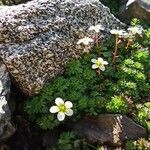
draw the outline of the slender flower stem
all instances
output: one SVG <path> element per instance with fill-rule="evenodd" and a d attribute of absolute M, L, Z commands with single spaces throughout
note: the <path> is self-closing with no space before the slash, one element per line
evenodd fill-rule
<path fill-rule="evenodd" d="M 83 53 L 89 53 L 89 49 L 90 49 L 88 45 L 86 45 L 85 44 Z"/>
<path fill-rule="evenodd" d="M 99 40 L 98 33 L 95 33 L 95 39 L 97 50 L 99 46 Z"/>
<path fill-rule="evenodd" d="M 98 69 L 97 68 L 96 72 L 99 76 L 101 73 L 99 72 L 102 72 Z"/>
<path fill-rule="evenodd" d="M 126 47 L 126 51 L 128 49 L 132 42 L 132 40 L 130 39 L 128 39 Z"/>
<path fill-rule="evenodd" d="M 113 55 L 113 64 L 115 62 L 117 54 L 118 46 L 119 42 L 118 44 L 119 39 L 118 35 L 116 35 L 115 44 L 115 49 Z"/>

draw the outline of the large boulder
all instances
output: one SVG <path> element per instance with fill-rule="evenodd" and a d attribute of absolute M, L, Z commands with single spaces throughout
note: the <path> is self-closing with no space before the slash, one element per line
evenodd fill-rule
<path fill-rule="evenodd" d="M 150 24 L 150 0 L 124 0 L 122 3 L 122 7 L 121 5 L 119 16 L 121 20 L 127 23 L 131 23 L 130 22 L 132 18 L 137 18 L 142 20 L 149 24 Z"/>
<path fill-rule="evenodd" d="M 6 6 L 1 9 L 0 10 L 0 55 L 7 67 L 9 72 L 14 80 L 18 85 L 23 92 L 29 95 L 38 94 L 44 84 L 50 81 L 54 77 L 58 74 L 63 72 L 65 64 L 73 57 L 79 57 L 83 51 L 80 46 L 77 46 L 77 41 L 84 35 L 89 35 L 87 30 L 91 25 L 100 23 L 106 28 L 106 32 L 112 29 L 117 28 L 122 28 L 126 25 L 122 23 L 111 14 L 109 9 L 102 4 L 99 0 L 33 0 L 33 1 L 23 4 L 16 6 Z M 106 34 L 101 34 L 101 36 L 105 37 L 109 36 Z"/>
<path fill-rule="evenodd" d="M 118 114 L 112 115 L 114 114 L 102 114 L 97 117 L 98 118 L 92 119 L 94 118 L 89 118 L 83 119 L 76 124 L 74 126 L 75 131 L 76 130 L 78 134 L 88 140 L 89 142 L 94 144 L 95 143 L 103 145 L 107 144 L 113 146 L 120 146 L 124 144 L 127 140 L 136 140 L 141 137 L 145 137 L 146 135 L 146 130 L 141 126 L 137 124 L 129 118 L 127 116 Z"/>
<path fill-rule="evenodd" d="M 15 129 L 11 123 L 11 115 L 8 105 L 7 101 L 8 101 L 10 90 L 10 79 L 8 75 L 8 71 L 7 73 L 5 65 L 2 62 L 1 60 L 0 62 L 0 81 L 2 84 L 0 88 L 2 87 L 2 92 L 0 94 L 0 142 L 7 139 L 8 138 L 12 135 L 14 134 L 15 130 Z"/>
<path fill-rule="evenodd" d="M 16 5 L 22 3 L 24 3 L 31 0 L 0 0 L 0 4 L 7 5 Z"/>

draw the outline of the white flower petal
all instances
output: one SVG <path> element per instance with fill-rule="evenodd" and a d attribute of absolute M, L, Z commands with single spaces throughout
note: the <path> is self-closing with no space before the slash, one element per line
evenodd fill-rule
<path fill-rule="evenodd" d="M 88 29 L 91 31 L 92 30 L 96 32 L 97 34 L 100 30 L 104 30 L 105 29 L 101 26 L 103 25 L 97 24 L 99 25 L 92 26 Z"/>
<path fill-rule="evenodd" d="M 67 109 L 65 113 L 67 116 L 72 116 L 73 114 L 73 110 L 71 109 Z"/>
<path fill-rule="evenodd" d="M 57 118 L 59 121 L 63 121 L 65 118 L 65 114 L 62 112 L 58 112 L 57 117 Z"/>
<path fill-rule="evenodd" d="M 91 38 L 88 38 L 89 42 L 93 42 L 95 41 Z"/>
<path fill-rule="evenodd" d="M 121 35 L 124 36 L 128 36 L 128 34 L 129 33 L 125 32 Z"/>
<path fill-rule="evenodd" d="M 89 30 L 92 31 L 90 30 L 94 30 L 94 26 L 90 26 Z"/>
<path fill-rule="evenodd" d="M 64 103 L 63 99 L 58 97 L 58 98 L 55 99 L 55 104 L 58 106 L 65 104 Z"/>
<path fill-rule="evenodd" d="M 99 68 L 100 70 L 105 71 L 105 66 L 100 66 Z"/>
<path fill-rule="evenodd" d="M 98 68 L 103 71 L 105 70 L 105 66 L 103 65 L 108 65 L 108 62 L 103 60 L 104 59 L 100 57 L 97 59 L 91 59 L 91 60 L 94 64 L 92 66 L 93 69 L 97 69 Z"/>
<path fill-rule="evenodd" d="M 116 34 L 117 32 L 117 30 L 113 29 L 114 30 L 110 30 L 111 35 L 112 34 Z"/>
<path fill-rule="evenodd" d="M 98 61 L 95 59 L 91 59 L 91 62 L 96 63 Z"/>
<path fill-rule="evenodd" d="M 107 61 L 103 61 L 104 66 L 105 65 L 108 65 L 108 62 Z"/>
<path fill-rule="evenodd" d="M 137 34 L 141 35 L 143 31 L 143 27 L 141 26 L 136 26 L 132 27 L 132 26 L 128 28 L 128 31 L 130 31 L 130 33 L 135 34 L 133 35 Z"/>
<path fill-rule="evenodd" d="M 58 106 L 53 106 L 48 110 L 52 113 L 57 113 L 59 110 Z"/>
<path fill-rule="evenodd" d="M 118 30 L 118 34 L 121 35 L 122 35 L 127 32 L 123 30 Z"/>
<path fill-rule="evenodd" d="M 83 43 L 82 42 L 82 40 L 80 40 L 76 43 L 79 44 Z"/>
<path fill-rule="evenodd" d="M 92 69 L 97 69 L 99 67 L 95 64 L 93 64 L 92 67 Z"/>
<path fill-rule="evenodd" d="M 105 30 L 102 26 L 98 28 L 103 31 L 104 30 Z"/>
<path fill-rule="evenodd" d="M 68 108 L 72 108 L 73 106 L 72 102 L 68 101 L 65 102 L 65 107 Z"/>
<path fill-rule="evenodd" d="M 129 36 L 129 32 L 128 34 L 125 30 L 120 36 L 119 34 L 119 38 L 128 38 Z"/>
<path fill-rule="evenodd" d="M 114 29 L 110 31 L 111 34 L 120 35 L 120 36 L 126 33 L 126 32 L 127 31 Z"/>
<path fill-rule="evenodd" d="M 98 60 L 98 62 L 103 63 L 103 59 L 99 57 Z"/>
<path fill-rule="evenodd" d="M 94 32 L 95 31 L 97 33 L 101 32 L 100 31 L 100 28 L 97 27 L 99 26 L 95 26 Z"/>
<path fill-rule="evenodd" d="M 95 29 L 95 32 L 98 33 L 100 32 L 100 29 Z"/>
<path fill-rule="evenodd" d="M 98 32 L 100 31 L 98 30 L 104 30 L 103 26 L 99 24 L 95 26 Z"/>
<path fill-rule="evenodd" d="M 87 45 L 91 42 L 94 42 L 94 40 L 88 37 L 84 37 L 86 38 L 81 39 L 76 43 L 79 44 L 84 43 L 82 44 Z"/>
<path fill-rule="evenodd" d="M 89 43 L 89 41 L 84 41 L 83 43 L 84 45 L 88 45 Z"/>

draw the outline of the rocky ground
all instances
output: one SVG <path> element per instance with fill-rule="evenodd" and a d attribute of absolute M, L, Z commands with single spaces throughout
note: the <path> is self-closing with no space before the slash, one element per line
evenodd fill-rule
<path fill-rule="evenodd" d="M 88 25 L 92 25 L 93 20 L 104 25 L 108 31 L 102 34 L 102 39 L 109 37 L 108 32 L 109 31 L 114 28 L 119 27 L 125 28 L 128 23 L 130 22 L 131 18 L 136 17 L 146 22 L 148 27 L 150 18 L 150 14 L 149 10 L 150 6 L 150 1 L 126 1 L 119 2 L 120 7 L 114 14 L 122 20 L 120 21 L 109 11 L 107 7 L 98 2 L 93 0 L 84 5 L 82 0 L 77 6 L 73 0 L 68 4 L 60 3 L 56 6 L 55 0 L 53 3 L 42 0 L 39 2 L 35 0 L 27 4 L 3 8 L 0 11 L 0 52 L 2 61 L 0 67 L 0 78 L 4 86 L 4 89 L 0 95 L 6 97 L 5 106 L 4 108 L 2 103 L 0 105 L 5 112 L 0 113 L 0 150 L 50 150 L 57 140 L 59 135 L 59 131 L 74 129 L 82 136 L 86 138 L 94 145 L 95 143 L 105 145 L 105 143 L 109 144 L 111 148 L 115 146 L 120 147 L 126 139 L 133 139 L 139 136 L 141 137 L 145 137 L 146 133 L 145 129 L 134 122 L 126 116 L 117 114 L 113 115 L 108 114 L 104 115 L 100 115 L 96 118 L 84 118 L 83 120 L 72 126 L 65 126 L 55 129 L 52 131 L 44 131 L 38 128 L 35 123 L 31 122 L 24 110 L 24 106 L 28 95 L 32 95 L 39 92 L 43 85 L 54 77 L 63 72 L 63 68 L 70 58 L 71 57 L 79 57 L 81 54 L 81 47 L 76 47 L 76 40 L 83 35 L 78 35 L 76 28 L 83 28 L 83 34 L 91 35 L 85 30 Z M 22 3 L 20 1 L 13 0 L 2 3 L 9 5 Z M 78 14 L 81 19 L 77 19 L 74 12 L 78 12 Z M 92 14 L 98 14 L 90 20 Z M 119 5 L 113 0 L 115 7 Z M 67 31 L 66 30 L 69 26 L 73 27 Z M 92 21 L 86 23 L 86 19 Z M 47 71 L 47 65 L 51 69 Z M 57 6 L 61 7 L 59 12 Z M 64 9 L 65 7 L 69 7 L 70 9 Z M 57 17 L 61 14 L 62 18 Z M 62 14 L 63 10 L 67 11 Z M 53 16 L 56 12 L 57 16 Z M 50 26 L 52 30 L 48 30 Z M 10 79 L 8 75 L 8 71 L 10 75 Z M 26 0 L 22 2 L 28 2 Z M 10 81 L 11 77 L 12 85 Z M 114 11 L 113 8 L 110 9 Z"/>

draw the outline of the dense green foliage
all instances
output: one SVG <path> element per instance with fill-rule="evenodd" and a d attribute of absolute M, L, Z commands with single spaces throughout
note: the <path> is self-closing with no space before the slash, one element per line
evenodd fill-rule
<path fill-rule="evenodd" d="M 79 138 L 77 134 L 75 132 L 71 131 L 72 132 L 64 132 L 61 134 L 60 135 L 59 139 L 57 143 L 53 149 L 54 150 L 104 150 L 106 149 L 102 146 L 94 146 L 89 144 L 83 139 Z M 128 141 L 126 142 L 124 150 L 149 150 L 150 148 L 150 141 L 143 138 L 139 138 L 138 140 L 134 141 Z"/>
<path fill-rule="evenodd" d="M 27 102 L 25 107 L 26 111 L 30 118 L 34 121 L 43 129 L 52 129 L 62 124 L 69 123 L 67 122 L 73 123 L 83 117 L 88 116 L 95 116 L 101 113 L 119 113 L 128 115 L 137 122 L 146 128 L 149 133 L 150 129 L 150 103 L 149 105 L 150 97 L 150 53 L 149 49 L 150 33 L 150 29 L 146 29 L 142 37 L 135 37 L 131 45 L 127 49 L 125 46 L 127 41 L 123 39 L 121 44 L 118 47 L 117 55 L 119 56 L 114 63 L 112 60 L 112 52 L 114 48 L 114 38 L 101 44 L 98 49 L 95 45 L 92 52 L 84 54 L 81 58 L 77 59 L 72 59 L 66 66 L 64 74 L 57 77 L 49 84 L 45 86 L 42 90 L 40 94 L 33 97 Z M 78 139 L 74 132 L 67 132 L 61 134 L 60 138 L 56 147 L 58 150 L 63 148 L 66 149 L 78 149 L 82 148 L 84 150 L 84 148 L 88 150 L 89 146 L 84 140 Z M 52 114 L 49 110 L 51 106 L 55 105 L 55 98 L 60 97 L 66 101 L 71 101 L 73 104 L 73 108 L 72 108 L 74 112 L 73 116 L 67 117 L 66 116 L 65 121 L 61 122 L 57 120 L 57 114 Z M 96 58 L 101 57 L 109 63 L 106 67 L 106 70 L 104 71 L 92 69 L 92 64 L 91 59 Z M 133 142 L 128 142 L 126 149 L 133 146 Z M 136 145 L 136 147 L 140 147 L 141 146 Z M 78 146 L 75 148 L 74 146 Z"/>
<path fill-rule="evenodd" d="M 142 103 L 150 99 L 150 59 L 149 50 L 142 48 L 137 47 L 137 49 L 127 51 L 121 47 L 119 50 L 120 56 L 117 61 L 115 65 L 112 64 L 110 55 L 105 55 L 111 53 L 110 49 L 114 49 L 109 45 L 106 49 L 106 45 L 101 48 L 101 54 L 94 51 L 89 54 L 85 54 L 82 58 L 78 59 L 74 59 L 69 62 L 63 75 L 59 76 L 50 84 L 43 88 L 40 94 L 32 98 L 28 101 L 26 106 L 26 110 L 30 117 L 34 120 L 39 124 L 41 128 L 46 129 L 51 129 L 61 123 L 56 119 L 56 115 L 49 112 L 49 109 L 54 103 L 55 98 L 60 97 L 73 103 L 74 107 L 73 106 L 74 114 L 72 118 L 66 118 L 73 121 L 87 115 L 96 115 L 103 112 L 118 113 L 128 114 L 130 111 L 130 103 Z M 100 72 L 100 74 L 91 68 L 91 59 L 99 57 L 99 56 L 103 56 L 109 63 L 104 72 Z"/>
<path fill-rule="evenodd" d="M 128 111 L 128 103 L 127 102 L 123 97 L 119 96 L 116 96 L 112 97 L 111 101 L 108 103 L 107 103 L 106 107 L 108 111 L 108 112 L 119 113 L 125 113 L 125 115 Z"/>
<path fill-rule="evenodd" d="M 149 52 L 145 50 L 138 50 L 133 52 L 132 59 L 127 58 L 123 58 L 121 65 L 118 65 L 117 69 L 113 70 L 113 66 L 108 66 L 105 73 L 104 72 L 99 75 L 95 72 L 97 71 L 91 69 L 91 61 L 90 63 L 91 58 L 96 57 L 96 54 L 87 54 L 82 58 L 78 60 L 74 59 L 69 63 L 63 76 L 57 77 L 51 84 L 47 86 L 42 90 L 41 94 L 37 96 L 32 98 L 27 104 L 26 109 L 29 115 L 38 122 L 38 123 L 43 129 L 52 128 L 60 123 L 55 119 L 55 115 L 49 113 L 50 106 L 54 104 L 55 97 L 63 97 L 64 99 L 72 101 L 74 105 L 75 118 L 78 118 L 82 116 L 89 115 L 96 115 L 100 113 L 108 111 L 108 112 L 119 113 L 128 113 L 128 101 L 119 94 L 123 93 L 127 95 L 127 96 L 131 96 L 133 101 L 141 101 L 144 99 L 149 99 L 149 94 L 150 89 L 149 80 L 149 73 L 147 62 L 148 64 L 150 60 L 149 56 Z M 112 97 L 117 94 L 119 96 Z M 135 58 L 136 62 L 133 61 Z"/>
<path fill-rule="evenodd" d="M 148 102 L 144 103 L 142 106 L 142 104 L 138 104 L 136 105 L 137 109 L 137 119 L 142 125 L 146 127 L 149 132 L 150 132 L 150 102 Z"/>
<path fill-rule="evenodd" d="M 110 8 L 110 9 L 113 14 L 117 14 L 119 11 L 120 6 L 121 4 L 121 0 L 100 0 L 103 4 Z"/>
<path fill-rule="evenodd" d="M 143 139 L 145 138 L 141 138 L 136 141 L 128 141 L 125 146 L 125 150 L 149 150 L 150 148 L 150 141 Z"/>
<path fill-rule="evenodd" d="M 88 145 L 86 141 L 85 143 L 85 140 L 80 138 L 73 132 L 63 132 L 60 136 L 57 144 L 53 150 L 82 150 L 80 149 L 85 150 L 90 150 Z"/>

